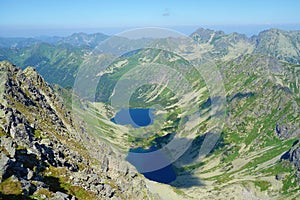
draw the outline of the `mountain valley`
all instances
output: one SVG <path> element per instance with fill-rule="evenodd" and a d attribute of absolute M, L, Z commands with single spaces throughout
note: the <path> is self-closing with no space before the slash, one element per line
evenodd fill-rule
<path fill-rule="evenodd" d="M 0 130 L 1 168 L 0 198 L 5 199 L 199 199 L 298 199 L 300 195 L 300 59 L 300 31 L 289 31 L 270 29 L 251 37 L 237 33 L 227 34 L 223 32 L 200 28 L 190 35 L 182 38 L 163 37 L 158 39 L 154 38 L 128 39 L 118 35 L 114 40 L 103 34 L 93 34 L 77 33 L 67 37 L 23 38 L 0 38 L 0 119 L 1 123 Z M 152 109 L 152 123 L 138 127 L 113 121 L 119 111 L 125 109 Z M 177 178 L 164 184 L 149 178 L 145 174 L 166 167 L 172 168 Z M 159 149 L 158 157 L 150 158 L 152 153 Z M 136 156 L 136 152 L 144 153 L 145 158 Z"/>

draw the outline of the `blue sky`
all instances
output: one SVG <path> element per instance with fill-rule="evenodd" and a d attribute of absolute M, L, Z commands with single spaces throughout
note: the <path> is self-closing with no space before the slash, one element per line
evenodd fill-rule
<path fill-rule="evenodd" d="M 300 16 L 299 11 L 300 5 L 300 1 L 296 0 L 232 0 L 226 1 L 218 0 L 181 0 L 138 0 L 105 0 L 107 1 L 96 0 L 0 0 L 1 11 L 0 14 L 0 35 L 15 35 L 30 34 L 35 35 L 47 33 L 55 34 L 55 31 L 59 32 L 76 30 L 89 31 L 99 29 L 117 31 L 129 27 L 143 27 L 147 26 L 170 27 L 202 27 L 234 27 L 237 29 L 240 27 L 250 26 L 273 27 L 280 26 L 292 28 L 298 28 L 300 23 Z"/>

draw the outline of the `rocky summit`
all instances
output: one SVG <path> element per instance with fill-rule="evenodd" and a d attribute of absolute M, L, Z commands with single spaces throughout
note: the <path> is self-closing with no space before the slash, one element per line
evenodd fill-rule
<path fill-rule="evenodd" d="M 122 160 L 119 154 L 106 144 L 95 137 L 92 139 L 87 137 L 85 124 L 71 115 L 60 98 L 35 70 L 32 66 L 22 70 L 8 62 L 0 62 L 1 97 L 0 104 L 0 137 L 0 174 L 0 199 L 69 199 L 141 199 L 152 196 L 146 187 L 142 177 L 130 166 Z M 97 149 L 92 148 L 97 145 Z"/>

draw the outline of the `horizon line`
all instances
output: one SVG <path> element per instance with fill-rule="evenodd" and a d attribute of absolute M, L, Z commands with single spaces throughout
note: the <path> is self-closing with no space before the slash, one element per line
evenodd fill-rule
<path fill-rule="evenodd" d="M 19 27 L 11 26 L 0 26 L 0 37 L 11 38 L 33 38 L 46 36 L 53 37 L 57 36 L 60 37 L 64 37 L 69 36 L 75 33 L 83 33 L 90 34 L 101 33 L 109 36 L 117 34 L 124 31 L 129 30 L 140 28 L 149 28 L 149 27 L 174 29 L 175 30 L 183 33 L 189 35 L 201 28 L 208 29 L 215 31 L 222 31 L 228 34 L 233 33 L 237 33 L 244 34 L 248 36 L 253 36 L 265 30 L 273 29 L 277 29 L 289 31 L 300 31 L 300 23 L 289 23 L 281 24 L 277 24 L 241 24 L 243 25 L 235 24 L 213 24 L 191 25 L 181 25 L 159 26 L 130 26 L 92 27 L 39 27 L 34 27 L 23 26 Z"/>

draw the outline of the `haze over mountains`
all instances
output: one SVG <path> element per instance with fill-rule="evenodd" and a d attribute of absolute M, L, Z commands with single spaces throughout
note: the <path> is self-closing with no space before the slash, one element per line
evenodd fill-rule
<path fill-rule="evenodd" d="M 85 54 L 90 52 L 102 41 L 110 37 L 100 33 L 93 34 L 75 33 L 66 37 L 21 38 L 0 38 L 0 60 L 8 60 L 24 69 L 27 66 L 34 66 L 49 83 L 56 83 L 65 86 L 72 86 L 75 74 Z M 200 28 L 190 35 L 201 45 L 208 45 L 204 48 L 210 48 L 210 52 L 211 56 L 223 59 L 229 59 L 241 55 L 254 53 L 267 55 L 299 65 L 300 59 L 299 46 L 300 44 L 299 39 L 300 35 L 300 31 L 285 31 L 277 29 L 272 29 L 261 32 L 256 36 L 248 37 L 242 34 L 234 33 L 227 35 L 223 32 Z"/>
<path fill-rule="evenodd" d="M 28 198 L 47 199 L 228 199 L 298 199 L 300 195 L 300 83 L 300 31 L 287 31 L 276 29 L 269 29 L 251 37 L 238 33 L 226 34 L 222 31 L 199 28 L 189 36 L 190 41 L 176 38 L 150 38 L 132 39 L 116 37 L 113 43 L 108 42 L 101 46 L 102 42 L 109 40 L 109 36 L 99 33 L 94 34 L 76 33 L 66 37 L 12 38 L 0 38 L 0 78 L 1 162 L 1 170 L 0 197 L 4 199 Z M 184 138 L 192 144 L 180 157 L 170 164 L 176 174 L 176 180 L 166 184 L 148 180 L 125 160 L 132 150 L 141 149 L 162 148 L 175 139 L 175 134 L 180 132 L 188 126 L 187 136 L 195 134 L 194 138 Z M 117 124 L 111 121 L 123 105 L 112 103 L 119 82 L 132 78 L 133 82 L 150 78 L 148 71 L 158 75 L 157 82 L 139 87 L 133 92 L 129 102 L 129 108 L 148 108 L 155 106 L 153 124 L 143 129 Z M 219 73 L 224 91 L 210 95 L 211 89 L 207 84 L 210 77 L 214 78 L 213 74 L 202 75 L 192 64 L 196 63 L 203 70 L 208 64 L 201 61 L 208 57 Z M 207 137 L 213 137 L 215 121 L 223 119 L 220 135 L 204 158 L 198 158 Z M 78 73 L 83 68 L 90 71 L 85 78 L 92 81 L 87 84 L 96 83 L 94 92 L 89 84 L 81 94 L 75 86 L 78 79 Z M 160 71 L 154 66 L 167 66 L 183 73 L 192 90 L 176 86 L 182 80 L 170 71 Z M 125 52 L 112 61 L 105 70 L 100 71 L 93 67 L 108 60 L 120 52 Z M 154 130 L 155 134 L 148 137 L 136 137 L 143 133 L 147 134 Z M 129 74 L 141 66 L 146 68 L 143 72 Z M 181 150 L 179 145 L 174 151 Z M 160 119 L 166 120 L 160 125 Z"/>

